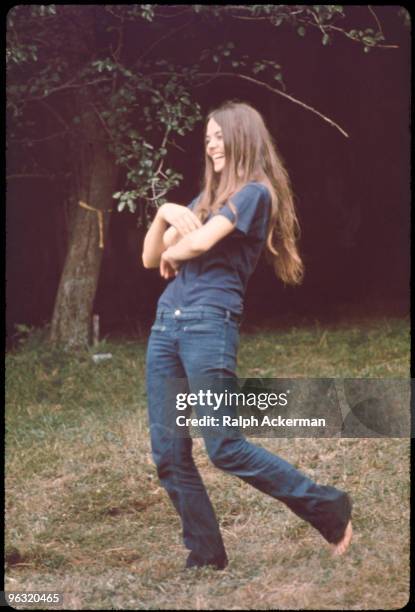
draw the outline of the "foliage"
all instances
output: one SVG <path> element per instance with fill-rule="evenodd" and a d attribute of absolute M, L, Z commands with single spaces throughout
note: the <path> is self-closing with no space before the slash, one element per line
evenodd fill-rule
<path fill-rule="evenodd" d="M 83 141 L 80 114 L 84 110 L 75 103 L 76 91 L 87 92 L 90 105 L 102 124 L 104 141 L 125 173 L 124 189 L 114 194 L 119 212 L 125 208 L 134 211 L 138 202 L 159 206 L 167 192 L 180 183 L 182 176 L 168 165 L 168 156 L 178 137 L 184 137 L 201 119 L 201 109 L 193 88 L 207 75 L 249 75 L 257 83 L 269 83 L 286 91 L 282 67 L 275 59 L 250 57 L 242 53 L 239 46 L 233 41 L 222 42 L 207 49 L 200 48 L 194 37 L 190 40 L 190 32 L 207 24 L 230 23 L 236 33 L 237 24 L 244 20 L 263 21 L 275 28 L 288 27 L 302 37 L 310 30 L 320 32 L 322 45 L 330 45 L 335 35 L 343 35 L 363 45 L 365 52 L 381 44 L 384 39 L 381 27 L 349 30 L 339 25 L 346 16 L 345 8 L 336 5 L 137 5 L 16 5 L 8 12 L 7 35 L 7 106 L 9 125 L 9 141 L 13 153 L 9 159 L 20 171 L 47 174 L 52 178 L 69 178 L 74 169 L 71 155 L 53 155 L 54 147 L 64 144 L 73 152 Z M 191 42 L 192 52 L 188 58 L 174 57 L 166 59 L 165 46 L 177 36 Z M 53 151 L 45 169 L 41 167 L 39 151 Z"/>

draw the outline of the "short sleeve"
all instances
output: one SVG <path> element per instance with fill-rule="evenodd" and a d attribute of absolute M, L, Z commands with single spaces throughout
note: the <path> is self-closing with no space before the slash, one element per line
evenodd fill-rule
<path fill-rule="evenodd" d="M 265 186 L 254 184 L 248 184 L 230 198 L 217 213 L 224 216 L 229 219 L 232 223 L 236 223 L 236 229 L 247 235 L 255 219 L 259 216 L 268 217 L 270 205 L 270 198 L 268 190 Z M 236 215 L 232 210 L 232 206 L 229 205 L 229 201 L 233 204 L 236 210 Z"/>
<path fill-rule="evenodd" d="M 194 209 L 200 197 L 199 195 L 195 197 L 187 206 L 190 210 L 194 211 Z"/>

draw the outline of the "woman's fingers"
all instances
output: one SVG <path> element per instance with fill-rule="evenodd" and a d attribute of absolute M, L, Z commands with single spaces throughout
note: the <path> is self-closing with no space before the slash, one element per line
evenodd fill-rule
<path fill-rule="evenodd" d="M 168 279 L 173 277 L 177 275 L 179 267 L 174 267 L 170 262 L 162 257 L 160 261 L 159 271 L 162 278 Z"/>
<path fill-rule="evenodd" d="M 163 278 L 169 278 L 168 271 L 168 266 L 166 261 L 162 259 L 160 261 L 160 274 L 162 277 Z"/>
<path fill-rule="evenodd" d="M 189 214 L 190 212 L 190 217 L 192 224 L 193 225 L 195 229 L 199 228 L 202 226 L 202 222 L 201 221 L 192 211 L 188 210 Z"/>
<path fill-rule="evenodd" d="M 202 224 L 200 220 L 193 212 L 188 209 L 185 210 L 184 216 L 186 220 L 186 221 L 191 228 L 192 230 L 201 227 Z"/>
<path fill-rule="evenodd" d="M 201 223 L 197 216 L 189 209 L 180 205 L 170 203 L 166 203 L 160 208 L 160 213 L 166 222 L 180 230 L 187 233 L 201 226 Z"/>
<path fill-rule="evenodd" d="M 184 214 L 177 219 L 175 227 L 183 236 L 197 229 L 202 225 L 199 219 L 190 211 L 186 211 Z"/>
<path fill-rule="evenodd" d="M 164 262 L 162 258 L 160 261 L 159 268 L 159 272 L 161 277 L 164 278 Z"/>
<path fill-rule="evenodd" d="M 170 203 L 166 203 L 159 209 L 162 216 L 166 222 L 172 226 L 183 236 L 197 229 L 202 226 L 200 219 L 189 209 L 180 205 Z"/>

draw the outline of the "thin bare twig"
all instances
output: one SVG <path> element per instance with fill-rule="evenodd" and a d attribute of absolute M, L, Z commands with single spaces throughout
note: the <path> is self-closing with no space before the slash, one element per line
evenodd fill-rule
<path fill-rule="evenodd" d="M 112 46 L 111 49 L 111 54 L 116 63 L 117 61 L 118 63 L 119 59 L 120 53 L 123 42 L 123 36 L 124 32 L 122 26 L 118 26 L 114 29 L 116 29 L 118 33 L 118 39 L 117 46 L 115 50 L 116 51 L 112 51 Z"/>
<path fill-rule="evenodd" d="M 249 81 L 266 88 L 271 91 L 295 103 L 312 112 L 317 115 L 332 126 L 336 128 L 347 138 L 349 137 L 348 133 L 344 130 L 335 122 L 314 108 L 297 99 L 290 95 L 285 93 L 278 89 L 274 88 L 267 84 L 246 75 L 237 74 L 231 73 L 223 73 L 219 76 L 232 76 L 243 79 Z"/>
<path fill-rule="evenodd" d="M 272 15 L 268 15 L 260 16 L 262 15 L 254 16 L 246 16 L 231 14 L 232 17 L 237 19 L 258 21 L 263 20 L 270 21 L 271 17 L 277 18 L 281 16 L 288 16 L 292 17 L 303 12 L 303 10 L 301 9 L 296 11 L 291 11 L 288 13 L 281 13 Z M 231 9 L 239 8 L 229 4 L 229 8 Z M 242 9 L 248 7 L 238 7 Z"/>
<path fill-rule="evenodd" d="M 90 105 L 100 121 L 108 136 L 111 142 L 114 140 L 110 131 L 109 130 L 107 125 L 101 115 L 95 104 L 91 102 Z"/>
<path fill-rule="evenodd" d="M 187 28 L 194 20 L 193 15 L 192 18 L 185 23 L 178 27 L 170 31 L 159 39 L 155 41 L 137 58 L 136 62 L 138 62 L 144 58 L 147 55 L 159 44 L 164 40 L 172 36 L 181 30 Z"/>
<path fill-rule="evenodd" d="M 252 16 L 233 15 L 232 16 L 233 18 L 243 20 L 254 20 L 252 21 L 268 20 L 269 22 L 269 17 L 263 16 L 252 17 Z"/>
<path fill-rule="evenodd" d="M 315 20 L 317 25 L 322 33 L 325 34 L 327 34 L 326 33 L 323 26 L 320 21 L 317 15 L 311 10 L 310 11 L 310 12 Z M 312 25 L 314 25 L 313 23 Z"/>
<path fill-rule="evenodd" d="M 22 174 L 11 174 L 6 176 L 6 180 L 16 179 L 27 178 L 40 178 L 50 180 L 54 180 L 52 176 L 49 174 L 26 173 L 25 173 L 20 173 Z"/>
<path fill-rule="evenodd" d="M 354 42 L 361 44 L 361 40 L 360 39 L 350 35 L 350 34 L 341 28 L 337 26 L 330 24 L 326 24 L 322 27 L 324 27 L 324 31 L 331 30 L 339 32 Z M 314 23 L 307 20 L 301 20 L 300 18 L 299 22 L 301 25 L 313 27 L 321 28 L 319 25 Z M 399 45 L 395 45 L 379 44 L 377 42 L 376 47 L 379 48 L 383 48 L 394 49 L 399 48 Z"/>
<path fill-rule="evenodd" d="M 361 44 L 360 38 L 356 38 L 352 36 L 348 33 L 341 29 L 336 26 L 331 25 L 327 25 L 326 28 L 329 29 L 339 31 L 343 33 L 346 37 L 353 41 Z M 398 49 L 400 45 L 388 44 L 378 44 L 374 45 L 378 48 L 393 49 Z M 314 24 L 310 24 L 313 25 L 314 27 Z"/>
<path fill-rule="evenodd" d="M 33 138 L 27 137 L 23 139 L 9 139 L 14 143 L 21 143 L 28 142 L 28 141 L 37 143 L 63 136 L 69 132 L 69 129 L 65 129 L 65 130 L 46 136 L 42 138 L 35 139 Z"/>
<path fill-rule="evenodd" d="M 229 72 L 213 73 L 204 73 L 200 72 L 197 76 L 206 77 L 211 77 L 215 78 L 222 77 L 230 77 L 239 78 L 253 83 L 269 90 L 312 112 L 337 129 L 347 138 L 349 137 L 348 133 L 343 129 L 334 121 L 309 105 L 291 96 L 276 88 L 272 87 L 266 83 L 249 76 L 241 74 Z M 161 72 L 159 73 L 154 73 L 153 76 L 170 76 L 173 73 Z"/>
<path fill-rule="evenodd" d="M 112 80 L 104 77 L 96 80 L 84 83 L 70 84 L 68 83 L 58 87 L 52 89 L 48 91 L 48 93 L 42 96 L 38 96 L 26 99 L 26 102 L 35 101 L 40 101 L 59 91 L 65 90 L 66 89 L 81 88 L 93 85 L 102 82 L 108 82 Z"/>
<path fill-rule="evenodd" d="M 382 28 L 379 20 L 376 14 L 373 9 L 369 4 L 368 7 L 368 8 L 371 13 L 373 16 L 377 24 L 378 30 L 382 35 L 383 36 L 384 36 Z"/>
<path fill-rule="evenodd" d="M 65 131 L 69 131 L 70 127 L 66 120 L 63 118 L 61 114 L 57 112 L 55 108 L 54 108 L 47 102 L 44 99 L 40 98 L 35 100 L 40 103 L 43 106 L 56 118 L 59 123 L 65 127 Z"/>
<path fill-rule="evenodd" d="M 160 148 L 164 148 L 167 142 L 168 135 L 170 131 L 170 129 L 167 125 L 166 130 L 166 131 L 164 135 L 162 143 Z M 155 174 L 156 174 L 156 177 L 161 171 L 163 166 L 164 160 L 165 159 L 161 159 L 159 166 Z"/>
<path fill-rule="evenodd" d="M 195 85 L 195 87 L 204 86 L 215 80 L 213 79 L 220 75 L 220 69 L 222 65 L 222 63 L 220 59 L 218 65 L 216 72 L 212 74 L 214 75 L 206 81 Z"/>
<path fill-rule="evenodd" d="M 163 15 L 161 12 L 157 13 L 157 17 L 168 18 L 174 18 L 181 15 L 188 13 L 193 10 L 191 6 L 189 9 L 186 9 L 177 13 L 176 13 L 169 15 Z M 162 4 L 161 7 L 163 6 Z"/>
<path fill-rule="evenodd" d="M 146 197 L 145 199 L 151 202 L 154 201 L 158 200 L 162 197 L 168 193 L 169 189 L 166 189 L 160 192 L 159 194 L 155 195 L 154 194 L 154 187 L 152 184 L 153 193 L 153 197 Z"/>
<path fill-rule="evenodd" d="M 299 19 L 299 23 L 305 26 L 309 25 L 320 29 L 324 33 L 328 30 L 333 30 L 341 33 L 352 41 L 360 43 L 359 39 L 352 36 L 342 28 L 329 24 L 322 24 L 318 19 L 314 12 L 310 10 L 311 13 L 316 23 L 314 23 L 306 19 Z M 270 16 L 251 16 L 233 15 L 231 16 L 237 19 L 259 21 L 270 21 Z M 376 21 L 379 32 L 384 36 L 380 21 L 372 8 L 369 4 L 368 8 Z M 393 49 L 399 48 L 399 45 L 387 44 L 376 44 L 376 47 L 380 48 Z M 229 10 L 242 9 L 247 9 L 247 7 L 229 5 Z M 290 16 L 303 12 L 301 11 L 297 11 L 295 12 L 290 12 Z"/>
<path fill-rule="evenodd" d="M 175 142 L 176 141 L 172 140 L 170 142 L 171 145 L 184 153 L 186 152 L 186 150 Z"/>

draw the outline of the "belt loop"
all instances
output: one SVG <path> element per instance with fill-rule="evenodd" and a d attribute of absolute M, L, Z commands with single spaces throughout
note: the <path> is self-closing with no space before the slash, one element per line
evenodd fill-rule
<path fill-rule="evenodd" d="M 230 314 L 231 316 L 230 310 L 227 309 L 226 312 L 226 321 L 229 321 L 230 319 Z"/>

